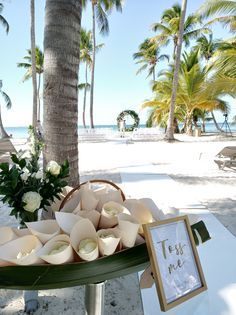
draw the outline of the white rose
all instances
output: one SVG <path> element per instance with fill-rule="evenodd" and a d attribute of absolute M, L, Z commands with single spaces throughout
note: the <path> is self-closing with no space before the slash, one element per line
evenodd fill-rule
<path fill-rule="evenodd" d="M 47 164 L 46 169 L 46 170 L 50 172 L 53 175 L 58 175 L 60 173 L 61 167 L 58 163 L 54 161 L 51 161 Z"/>
<path fill-rule="evenodd" d="M 33 212 L 37 209 L 39 209 L 42 198 L 37 192 L 26 192 L 22 197 L 22 201 L 27 204 L 24 207 L 25 210 L 31 212 Z"/>
<path fill-rule="evenodd" d="M 25 169 L 24 167 L 23 172 L 20 176 L 23 181 L 27 181 L 27 180 L 30 175 L 29 171 L 26 167 Z"/>
<path fill-rule="evenodd" d="M 43 177 L 43 172 L 41 171 L 37 171 L 36 175 L 35 173 L 35 178 L 38 179 L 44 178 Z"/>

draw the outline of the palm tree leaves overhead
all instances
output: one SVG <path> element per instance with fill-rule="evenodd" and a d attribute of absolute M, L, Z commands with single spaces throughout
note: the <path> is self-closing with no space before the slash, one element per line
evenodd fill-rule
<path fill-rule="evenodd" d="M 2 24 L 2 25 L 5 29 L 7 34 L 9 31 L 9 25 L 6 19 L 2 16 L 2 12 L 4 7 L 2 3 L 0 3 L 0 24 Z"/>

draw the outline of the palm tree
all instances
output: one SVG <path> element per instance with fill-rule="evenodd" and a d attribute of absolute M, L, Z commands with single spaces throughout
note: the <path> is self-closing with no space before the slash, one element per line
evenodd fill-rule
<path fill-rule="evenodd" d="M 32 121 L 32 125 L 34 129 L 34 130 L 36 134 L 37 118 L 37 85 L 36 70 L 36 66 L 35 47 L 35 1 L 33 0 L 30 1 L 31 22 L 31 27 L 30 25 L 31 33 L 31 56 L 32 72 L 32 76 L 33 96 L 33 108 Z"/>
<path fill-rule="evenodd" d="M 44 57 L 43 53 L 40 49 L 40 48 L 36 46 L 35 50 L 36 66 L 36 74 L 38 74 L 37 87 L 37 102 L 38 106 L 37 111 L 37 120 L 40 120 L 40 113 L 41 109 L 40 102 L 40 96 L 41 80 L 41 76 L 43 72 L 43 61 Z M 28 49 L 27 52 L 28 54 L 22 58 L 26 60 L 26 62 L 17 63 L 17 66 L 21 68 L 23 68 L 27 70 L 25 74 L 22 79 L 23 83 L 24 82 L 29 79 L 32 78 L 32 64 L 31 62 L 32 58 L 31 49 Z"/>
<path fill-rule="evenodd" d="M 83 112 L 83 125 L 85 129 L 86 127 L 85 118 L 86 98 L 87 92 L 90 88 L 90 84 L 88 82 L 88 67 L 91 71 L 92 60 L 93 48 L 92 36 L 92 32 L 91 31 L 87 31 L 83 28 L 81 26 L 80 45 L 80 62 L 84 62 L 85 64 L 85 83 L 79 84 L 78 88 L 80 89 L 78 90 L 84 90 Z M 104 46 L 104 44 L 98 44 L 100 45 L 96 45 L 96 52 Z"/>
<path fill-rule="evenodd" d="M 182 14 L 183 6 L 186 3 L 183 1 L 182 7 L 178 4 L 173 5 L 171 8 L 164 11 L 161 18 L 161 21 L 152 25 L 153 31 L 160 33 L 153 37 L 152 41 L 156 42 L 158 46 L 167 46 L 171 41 L 173 44 L 173 57 L 175 58 L 178 43 L 180 34 L 179 31 L 181 18 Z M 182 33 L 183 40 L 186 46 L 189 46 L 191 38 L 192 39 L 198 38 L 200 34 L 209 32 L 209 28 L 198 27 L 201 22 L 200 16 L 192 14 L 187 17 L 185 21 L 183 21 L 183 35 Z"/>
<path fill-rule="evenodd" d="M 178 36 L 176 52 L 175 61 L 174 74 L 172 86 L 172 90 L 170 104 L 170 108 L 168 120 L 167 124 L 167 128 L 165 138 L 168 141 L 173 141 L 174 139 L 174 128 L 173 124 L 174 120 L 174 115 L 176 98 L 178 85 L 178 77 L 180 64 L 180 60 L 183 40 L 185 23 L 185 19 L 187 4 L 187 0 L 182 0 L 182 6 L 181 10 L 179 26 L 178 31 Z"/>
<path fill-rule="evenodd" d="M 210 73 L 211 69 L 208 67 L 201 67 L 198 57 L 198 51 L 193 51 L 188 54 L 185 52 L 181 65 L 179 75 L 179 80 L 174 117 L 183 120 L 184 115 L 185 116 L 184 120 L 185 130 L 187 134 L 192 135 L 192 124 L 193 114 L 196 109 L 211 111 L 211 110 L 216 109 L 227 112 L 229 108 L 227 103 L 223 101 L 220 97 L 227 94 L 236 95 L 236 89 L 235 84 L 228 79 L 213 75 L 210 78 Z M 155 91 L 156 95 L 154 100 L 143 104 L 144 107 L 150 107 L 155 109 L 157 118 L 169 111 L 169 105 L 171 101 L 173 70 L 169 71 L 163 72 L 163 78 L 155 82 L 153 89 Z"/>
<path fill-rule="evenodd" d="M 92 11 L 92 29 L 93 51 L 92 57 L 91 74 L 91 80 L 90 103 L 90 124 L 91 128 L 94 128 L 93 111 L 94 91 L 95 67 L 96 41 L 96 27 L 95 18 L 96 18 L 99 30 L 102 35 L 107 35 L 109 32 L 109 25 L 107 15 L 107 13 L 110 13 L 114 7 L 115 7 L 117 11 L 122 11 L 122 6 L 123 0 L 82 0 L 83 6 L 84 7 L 86 6 L 89 1 L 91 3 Z"/>
<path fill-rule="evenodd" d="M 68 159 L 70 167 L 69 185 L 74 186 L 79 183 L 78 166 L 78 76 L 80 41 L 80 35 L 82 5 L 80 0 L 70 0 L 62 1 L 46 0 L 45 11 L 44 53 L 44 119 L 43 119 L 45 147 L 44 148 L 44 162 L 48 162 L 54 160 L 61 164 L 66 159 Z"/>
<path fill-rule="evenodd" d="M 216 51 L 220 44 L 219 40 L 214 40 L 213 37 L 213 33 L 209 34 L 209 39 L 207 36 L 203 35 L 202 35 L 196 40 L 196 44 L 194 47 L 194 49 L 198 50 L 200 54 L 200 57 L 203 58 L 207 62 L 211 59 L 215 51 Z"/>
<path fill-rule="evenodd" d="M 161 61 L 165 60 L 169 61 L 169 56 L 165 54 L 159 55 L 160 51 L 156 45 L 156 44 L 151 41 L 149 40 L 151 39 L 147 39 L 142 43 L 140 44 L 138 52 L 133 54 L 133 59 L 135 60 L 139 60 L 135 63 L 138 64 L 142 64 L 142 65 L 139 69 L 136 74 L 140 73 L 144 70 L 148 69 L 148 73 L 147 77 L 151 76 L 152 75 L 153 76 L 153 80 L 155 81 L 155 77 L 156 67 L 159 61 Z"/>
<path fill-rule="evenodd" d="M 10 109 L 12 105 L 12 103 L 10 97 L 3 91 L 2 90 L 2 80 L 0 80 L 0 94 L 5 102 L 7 109 Z M 1 115 L 1 105 L 0 107 L 0 139 L 6 138 L 9 137 L 5 130 L 3 126 Z"/>
<path fill-rule="evenodd" d="M 198 13 L 201 19 L 208 18 L 213 16 L 217 16 L 205 24 L 208 26 L 217 22 L 218 22 L 222 23 L 224 27 L 228 26 L 231 32 L 235 32 L 236 28 L 236 1 L 232 0 L 208 0 L 202 5 L 198 11 Z M 220 16 L 218 16 L 222 14 L 226 14 L 227 15 Z"/>
<path fill-rule="evenodd" d="M 7 34 L 9 31 L 9 25 L 7 21 L 1 14 L 3 10 L 4 7 L 2 3 L 0 3 L 0 22 L 3 26 L 5 29 Z"/>

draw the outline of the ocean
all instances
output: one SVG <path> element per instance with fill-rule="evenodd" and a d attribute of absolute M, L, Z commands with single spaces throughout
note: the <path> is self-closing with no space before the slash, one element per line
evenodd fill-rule
<path fill-rule="evenodd" d="M 6 132 L 14 138 L 28 138 L 28 127 L 5 127 Z M 216 133 L 218 132 L 216 128 L 215 127 L 214 123 L 207 123 L 206 126 L 206 132 L 209 133 Z M 109 129 L 110 130 L 117 131 L 117 125 L 96 125 L 95 128 Z M 232 132 L 236 132 L 236 124 L 229 123 L 229 127 L 231 131 Z M 229 132 L 228 126 L 227 129 L 226 131 L 226 127 L 224 124 L 223 129 L 223 130 L 228 132 Z M 78 130 L 84 129 L 82 128 L 84 127 L 80 126 L 79 125 Z M 140 125 L 139 128 L 143 128 L 146 126 L 144 125 Z M 224 123 L 219 123 L 220 128 L 223 124 Z"/>

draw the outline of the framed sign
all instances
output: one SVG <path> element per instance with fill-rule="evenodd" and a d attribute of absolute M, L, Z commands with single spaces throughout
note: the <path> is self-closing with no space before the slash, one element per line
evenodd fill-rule
<path fill-rule="evenodd" d="M 187 216 L 182 216 L 143 225 L 145 236 L 153 273 L 160 302 L 161 310 L 166 311 L 189 299 L 207 289 L 207 287 L 194 241 L 190 225 Z"/>

